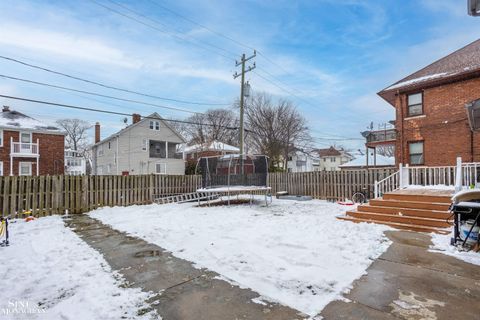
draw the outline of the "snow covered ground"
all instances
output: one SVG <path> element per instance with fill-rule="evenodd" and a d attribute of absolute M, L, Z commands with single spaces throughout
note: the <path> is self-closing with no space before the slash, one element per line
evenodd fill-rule
<path fill-rule="evenodd" d="M 454 236 L 451 234 L 443 235 L 432 233 L 432 242 L 433 244 L 430 251 L 435 252 L 439 252 L 456 258 L 475 265 L 480 265 L 480 253 L 476 252 L 467 252 L 458 250 L 458 249 L 450 244 L 450 239 Z"/>
<path fill-rule="evenodd" d="M 204 267 L 214 271 L 243 287 L 251 288 L 263 296 L 265 300 L 277 301 L 310 315 L 315 315 L 327 304 L 349 289 L 353 281 L 361 276 L 372 261 L 387 249 L 390 243 L 383 233 L 389 227 L 364 223 L 358 224 L 337 220 L 335 216 L 344 213 L 346 207 L 317 200 L 302 202 L 275 199 L 270 207 L 265 207 L 259 204 L 251 206 L 247 205 L 208 207 L 197 207 L 193 204 L 176 204 L 104 208 L 89 213 L 94 217 L 117 229 L 137 236 L 171 251 L 176 256 L 194 262 L 197 267 Z"/>
<path fill-rule="evenodd" d="M 60 216 L 50 216 L 27 222 L 17 220 L 10 224 L 11 246 L 0 248 L 0 319 L 132 319 L 146 319 L 156 315 L 152 312 L 139 316 L 136 312 L 147 307 L 144 301 L 150 296 L 138 289 L 121 288 L 122 280 L 117 274 L 113 273 L 104 258 L 80 239 L 73 231 L 65 227 Z M 28 315 L 22 314 L 27 311 Z"/>

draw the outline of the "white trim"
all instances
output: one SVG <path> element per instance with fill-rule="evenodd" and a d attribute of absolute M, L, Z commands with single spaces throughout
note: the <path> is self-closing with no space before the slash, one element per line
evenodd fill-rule
<path fill-rule="evenodd" d="M 410 120 L 414 119 L 423 118 L 427 116 L 424 114 L 421 115 L 408 117 L 404 118 L 404 120 Z"/>
<path fill-rule="evenodd" d="M 33 143 L 33 141 L 32 132 L 22 131 L 20 131 L 19 134 L 19 142 L 22 143 L 26 143 L 28 142 L 23 142 L 22 139 L 22 134 L 28 134 L 29 136 L 29 140 L 31 140 L 27 143 Z"/>
<path fill-rule="evenodd" d="M 4 145 L 4 130 L 2 129 L 0 129 L 0 147 L 3 147 Z"/>
<path fill-rule="evenodd" d="M 166 163 L 162 162 L 159 162 L 155 163 L 155 173 L 158 174 L 167 174 L 167 170 Z M 162 173 L 160 169 L 160 172 L 159 173 L 157 169 L 159 165 L 161 169 L 161 167 L 163 164 L 163 169 L 164 169 Z"/>
<path fill-rule="evenodd" d="M 31 176 L 32 174 L 32 162 L 19 162 L 19 168 L 18 175 L 21 176 Z M 22 165 L 23 165 L 25 164 L 29 165 L 29 174 L 23 174 L 21 173 L 21 169 Z"/>
<path fill-rule="evenodd" d="M 4 176 L 4 170 L 3 161 L 0 161 L 0 176 Z"/>

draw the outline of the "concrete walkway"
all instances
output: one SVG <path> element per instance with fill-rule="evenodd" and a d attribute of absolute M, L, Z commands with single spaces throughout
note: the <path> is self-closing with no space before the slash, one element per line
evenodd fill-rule
<path fill-rule="evenodd" d="M 252 302 L 252 298 L 258 298 L 258 294 L 250 290 L 231 285 L 226 281 L 218 279 L 219 275 L 213 272 L 194 268 L 190 262 L 175 257 L 161 248 L 157 246 L 113 229 L 86 215 L 75 215 L 66 220 L 66 224 L 70 227 L 89 245 L 101 253 L 112 268 L 124 276 L 130 287 L 138 287 L 145 291 L 159 293 L 149 301 L 164 320 L 228 320 L 232 319 L 269 320 L 305 319 L 307 317 L 297 311 L 282 305 L 269 303 L 264 305 Z"/>
<path fill-rule="evenodd" d="M 442 254 L 429 252 L 430 236 L 425 234 L 401 231 L 394 231 L 386 233 L 393 243 L 387 251 L 368 268 L 368 274 L 354 282 L 352 291 L 345 296 L 351 302 L 335 301 L 326 306 L 321 314 L 326 319 L 338 320 L 345 319 L 357 320 L 394 319 L 425 320 L 480 319 L 480 266 L 476 266 Z"/>

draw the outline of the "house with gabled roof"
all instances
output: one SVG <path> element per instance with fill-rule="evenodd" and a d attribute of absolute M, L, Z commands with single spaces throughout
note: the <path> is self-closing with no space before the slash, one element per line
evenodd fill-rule
<path fill-rule="evenodd" d="M 318 171 L 335 171 L 340 170 L 340 165 L 341 165 L 354 159 L 354 158 L 351 154 L 347 152 L 342 148 L 336 148 L 332 146 L 328 148 L 321 149 L 317 149 L 314 151 L 318 154 L 319 160 Z"/>
<path fill-rule="evenodd" d="M 132 123 L 123 129 L 101 140 L 101 128 L 98 121 L 95 126 L 95 143 L 92 147 L 92 173 L 95 175 L 127 175 L 150 174 L 166 174 L 181 175 L 185 174 L 185 165 L 181 150 L 181 145 L 185 143 L 185 139 L 164 119 L 157 112 L 143 118 L 138 114 L 132 114 Z"/>
<path fill-rule="evenodd" d="M 480 39 L 479 39 L 417 71 L 382 90 L 377 94 L 396 109 L 396 115 L 395 128 L 397 133 L 396 140 L 396 164 L 436 166 L 456 165 L 456 157 L 461 157 L 466 162 L 480 162 L 480 134 L 470 127 L 467 115 L 467 106 L 480 98 Z"/>
<path fill-rule="evenodd" d="M 0 176 L 15 175 L 23 175 L 27 176 L 38 175 L 55 175 L 64 173 L 64 150 L 65 132 L 58 128 L 44 123 L 20 112 L 11 109 L 5 105 L 0 113 Z"/>

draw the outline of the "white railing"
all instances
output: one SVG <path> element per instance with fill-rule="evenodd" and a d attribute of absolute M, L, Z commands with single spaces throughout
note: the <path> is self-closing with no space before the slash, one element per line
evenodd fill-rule
<path fill-rule="evenodd" d="M 408 167 L 408 166 L 403 169 L 408 171 L 408 181 L 407 185 L 426 186 L 435 186 L 442 185 L 454 187 L 456 182 L 456 166 L 446 166 L 424 167 Z"/>
<path fill-rule="evenodd" d="M 377 182 L 378 181 L 375 182 L 374 187 L 374 192 L 375 198 L 381 197 L 384 193 L 391 192 L 400 188 L 401 182 L 400 183 L 401 178 L 400 171 L 396 171 L 396 172 Z"/>
<path fill-rule="evenodd" d="M 464 163 L 462 164 L 461 165 L 461 176 L 458 180 L 458 184 L 465 188 L 472 188 L 470 187 L 476 188 L 480 187 L 480 163 Z"/>
<path fill-rule="evenodd" d="M 38 155 L 39 151 L 38 142 L 36 143 L 28 143 L 16 142 L 12 142 L 11 145 L 11 154 L 14 155 Z"/>

